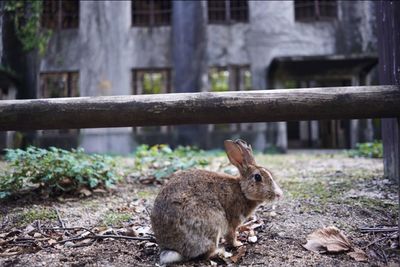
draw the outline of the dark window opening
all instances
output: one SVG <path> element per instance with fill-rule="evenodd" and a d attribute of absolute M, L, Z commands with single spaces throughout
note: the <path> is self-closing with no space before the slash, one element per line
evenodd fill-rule
<path fill-rule="evenodd" d="M 133 94 L 137 95 L 146 94 L 160 94 L 171 93 L 171 73 L 170 69 L 137 69 L 133 71 L 133 86 L 132 90 Z M 133 129 L 137 133 L 166 133 L 172 129 L 168 126 L 148 126 L 146 127 L 137 127 Z"/>
<path fill-rule="evenodd" d="M 79 0 L 44 0 L 43 3 L 43 7 L 41 20 L 41 24 L 43 28 L 53 29 L 55 30 L 62 29 L 79 28 Z"/>
<path fill-rule="evenodd" d="M 209 23 L 220 23 L 241 22 L 248 22 L 249 18 L 249 14 L 248 1 L 246 0 L 208 0 L 208 17 Z"/>
<path fill-rule="evenodd" d="M 169 25 L 171 24 L 172 4 L 172 0 L 135 0 L 131 1 L 132 5 L 132 26 L 154 26 Z"/>
<path fill-rule="evenodd" d="M 335 0 L 294 0 L 295 21 L 307 21 L 326 20 L 337 19 L 337 1 Z"/>
<path fill-rule="evenodd" d="M 72 97 L 79 97 L 79 72 L 53 72 L 51 73 L 41 73 L 39 79 L 40 89 L 39 93 L 41 98 L 49 98 Z M 79 129 L 63 129 L 61 130 L 45 130 L 41 131 L 42 135 L 41 141 L 41 146 L 46 147 L 54 145 L 59 146 L 64 148 L 75 147 L 77 146 L 77 137 L 79 133 Z M 69 139 L 70 143 L 67 143 Z"/>

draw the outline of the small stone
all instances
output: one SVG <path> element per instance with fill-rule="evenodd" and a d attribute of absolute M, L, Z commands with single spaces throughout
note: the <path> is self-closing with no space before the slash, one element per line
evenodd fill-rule
<path fill-rule="evenodd" d="M 248 241 L 251 243 L 256 243 L 258 239 L 257 236 L 250 236 L 249 238 L 248 236 Z"/>
<path fill-rule="evenodd" d="M 34 238 L 38 238 L 42 237 L 42 234 L 37 232 L 36 233 L 35 232 L 33 236 Z"/>
<path fill-rule="evenodd" d="M 72 247 L 76 244 L 72 243 L 74 242 L 68 241 L 64 243 L 64 246 L 67 247 Z"/>

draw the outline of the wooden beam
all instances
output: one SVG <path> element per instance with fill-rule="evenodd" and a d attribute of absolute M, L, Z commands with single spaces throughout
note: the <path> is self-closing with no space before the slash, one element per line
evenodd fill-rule
<path fill-rule="evenodd" d="M 10 100 L 0 101 L 0 130 L 17 130 L 114 127 L 191 124 L 216 123 L 257 122 L 298 120 L 335 119 L 393 117 L 400 115 L 400 91 L 398 86 L 363 86 L 359 87 L 343 87 L 249 91 L 210 93 L 191 93 L 148 95 L 112 96 L 18 100 Z"/>
<path fill-rule="evenodd" d="M 387 84 L 400 85 L 400 1 L 386 1 L 382 0 L 377 3 L 378 38 L 379 62 L 379 76 L 381 84 Z M 382 120 L 382 130 L 384 165 L 384 175 L 393 181 L 398 183 L 399 204 L 398 227 L 398 242 L 400 242 L 400 157 L 400 114 L 391 118 Z"/>

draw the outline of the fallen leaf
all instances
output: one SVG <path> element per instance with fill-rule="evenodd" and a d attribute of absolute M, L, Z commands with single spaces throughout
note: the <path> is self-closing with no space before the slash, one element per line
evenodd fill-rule
<path fill-rule="evenodd" d="M 88 197 L 92 195 L 92 192 L 86 188 L 84 187 L 80 189 L 79 192 L 80 194 L 86 197 Z"/>
<path fill-rule="evenodd" d="M 359 262 L 366 262 L 368 261 L 368 257 L 366 253 L 362 250 L 358 248 L 354 248 L 354 252 L 350 252 L 346 254 L 348 255 L 354 259 Z"/>
<path fill-rule="evenodd" d="M 57 243 L 57 241 L 53 239 L 50 239 L 47 241 L 49 245 L 52 245 Z"/>
<path fill-rule="evenodd" d="M 156 243 L 150 242 L 146 242 L 144 245 L 145 248 L 151 247 L 155 247 L 156 245 Z"/>
<path fill-rule="evenodd" d="M 23 234 L 29 234 L 37 229 L 31 224 L 30 224 L 27 226 L 26 227 L 23 232 L 25 233 Z"/>
<path fill-rule="evenodd" d="M 236 254 L 229 258 L 231 259 L 233 263 L 236 263 L 241 260 L 241 259 L 245 254 L 247 250 L 246 246 L 243 246 L 239 247 Z"/>
<path fill-rule="evenodd" d="M 302 246 L 308 250 L 320 253 L 331 252 L 337 252 L 348 251 L 352 249 L 352 245 L 344 234 L 337 228 L 333 226 L 319 229 L 310 234 L 307 238 L 307 243 Z"/>
<path fill-rule="evenodd" d="M 147 235 L 150 231 L 151 230 L 149 226 L 148 228 L 147 226 L 145 227 L 139 227 L 135 229 L 135 231 L 139 237 L 140 236 Z"/>

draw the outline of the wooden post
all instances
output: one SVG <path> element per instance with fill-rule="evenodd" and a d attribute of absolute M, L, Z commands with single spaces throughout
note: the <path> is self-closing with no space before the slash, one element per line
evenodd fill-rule
<path fill-rule="evenodd" d="M 378 24 L 379 64 L 379 69 L 380 83 L 385 84 L 400 85 L 400 1 L 387 1 L 381 0 L 378 5 L 377 16 Z M 384 167 L 385 175 L 392 180 L 398 182 L 399 186 L 399 240 L 400 238 L 400 176 L 399 172 L 400 168 L 400 159 L 399 152 L 400 148 L 399 121 L 399 117 L 397 118 L 382 119 L 382 134 L 384 150 Z"/>

